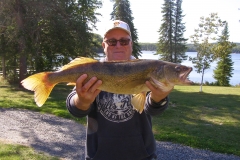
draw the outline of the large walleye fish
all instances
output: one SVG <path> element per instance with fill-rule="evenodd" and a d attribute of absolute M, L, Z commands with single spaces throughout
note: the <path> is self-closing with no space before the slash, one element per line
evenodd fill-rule
<path fill-rule="evenodd" d="M 141 113 L 143 111 L 146 97 L 145 93 L 149 90 L 145 84 L 148 79 L 155 87 L 158 87 L 165 91 L 169 91 L 176 84 L 186 84 L 191 82 L 186 78 L 192 70 L 193 68 L 173 63 L 157 60 L 139 60 L 139 59 L 128 61 L 122 61 L 102 62 L 89 58 L 84 57 L 80 57 L 75 59 L 68 64 L 62 67 L 59 71 L 53 72 L 44 72 L 35 74 L 25 79 L 21 82 L 26 89 L 34 91 L 35 102 L 39 107 L 43 105 L 49 96 L 52 90 L 55 85 L 61 82 L 75 83 L 79 76 L 86 73 L 88 75 L 87 82 L 91 77 L 95 76 L 103 82 L 99 89 L 105 91 L 120 94 L 133 94 L 132 104 L 135 109 Z"/>

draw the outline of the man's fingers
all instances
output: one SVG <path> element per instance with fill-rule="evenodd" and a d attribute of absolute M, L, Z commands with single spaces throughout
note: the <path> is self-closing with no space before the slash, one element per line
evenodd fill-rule
<path fill-rule="evenodd" d="M 83 83 L 86 78 L 87 78 L 87 74 L 84 74 L 82 75 L 78 78 L 76 82 L 76 86 L 77 88 L 83 86 Z"/>
<path fill-rule="evenodd" d="M 145 83 L 148 88 L 152 91 L 154 91 L 158 89 L 154 87 L 156 86 L 153 86 L 149 81 L 145 81 L 147 82 Z"/>
<path fill-rule="evenodd" d="M 96 89 L 94 93 L 93 94 L 94 97 L 96 97 L 101 91 L 102 90 Z"/>
<path fill-rule="evenodd" d="M 82 74 L 84 75 L 81 75 L 78 79 L 76 83 L 76 87 L 79 91 L 79 92 L 83 93 L 88 92 L 93 93 L 99 88 L 102 83 L 102 81 L 97 79 L 96 77 L 92 77 L 90 80 L 85 83 L 84 82 L 87 78 L 87 74 Z"/>
<path fill-rule="evenodd" d="M 94 84 L 95 85 L 91 85 L 93 86 L 88 90 L 92 93 L 93 93 L 101 86 L 102 82 L 101 80 L 97 80 Z"/>
<path fill-rule="evenodd" d="M 83 92 L 87 92 L 93 85 L 97 80 L 97 78 L 96 77 L 92 77 L 87 83 L 82 86 L 82 90 Z"/>
<path fill-rule="evenodd" d="M 164 91 L 160 88 L 157 88 L 148 81 L 145 82 L 147 83 L 145 83 L 147 87 L 151 90 L 151 98 L 155 101 L 157 102 L 161 100 L 167 96 L 168 96 L 168 95 L 173 89 L 173 87 L 166 91 Z"/>

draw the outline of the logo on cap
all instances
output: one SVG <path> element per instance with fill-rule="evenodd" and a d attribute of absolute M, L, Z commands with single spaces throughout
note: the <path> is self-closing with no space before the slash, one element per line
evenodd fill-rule
<path fill-rule="evenodd" d="M 114 27 L 116 27 L 120 26 L 120 22 L 114 22 Z"/>

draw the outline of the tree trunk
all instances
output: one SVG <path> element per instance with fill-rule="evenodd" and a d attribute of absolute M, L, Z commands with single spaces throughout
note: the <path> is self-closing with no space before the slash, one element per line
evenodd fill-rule
<path fill-rule="evenodd" d="M 25 52 L 25 40 L 23 36 L 24 27 L 23 16 L 23 11 L 22 4 L 21 0 L 16 0 L 15 9 L 16 22 L 17 24 L 20 35 L 18 42 L 18 53 L 20 54 L 19 69 L 19 79 L 20 83 L 25 77 L 26 79 L 27 69 L 27 64 Z M 19 82 L 19 87 L 22 88 L 21 82 L 20 84 Z"/>
<path fill-rule="evenodd" d="M 6 69 L 5 60 L 5 56 L 3 54 L 2 59 L 2 75 L 5 80 L 6 78 Z"/>
<path fill-rule="evenodd" d="M 202 92 L 203 80 L 205 68 L 204 66 L 202 72 L 201 84 L 200 88 L 200 92 Z"/>
<path fill-rule="evenodd" d="M 23 54 L 22 53 L 20 57 L 19 72 L 19 82 L 20 82 L 24 79 L 26 78 L 27 72 L 27 63 L 26 56 Z M 19 87 L 21 88 L 24 87 L 20 84 L 22 83 L 19 83 Z"/>

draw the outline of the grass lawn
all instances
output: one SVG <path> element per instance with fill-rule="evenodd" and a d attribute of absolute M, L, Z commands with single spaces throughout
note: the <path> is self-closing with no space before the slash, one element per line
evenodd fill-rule
<path fill-rule="evenodd" d="M 175 86 L 175 88 L 170 95 L 170 106 L 162 115 L 153 117 L 153 131 L 157 140 L 162 141 L 169 141 L 182 144 L 201 149 L 206 149 L 217 152 L 232 154 L 240 156 L 240 97 L 240 88 L 234 87 L 225 87 L 203 86 L 203 92 L 199 92 L 200 86 Z M 86 123 L 86 118 L 77 119 L 69 114 L 65 106 L 66 97 L 70 92 L 73 86 L 67 86 L 64 84 L 57 85 L 52 92 L 49 98 L 42 107 L 37 107 L 33 99 L 33 92 L 24 90 L 20 90 L 16 87 L 8 85 L 9 84 L 0 83 L 0 107 L 5 108 L 22 108 L 37 111 L 44 113 L 49 113 L 66 118 L 73 119 L 85 125 Z M 0 142 L 0 149 L 2 145 Z"/>
<path fill-rule="evenodd" d="M 24 146 L 20 145 L 6 144 L 6 142 L 4 142 L 0 141 L 0 159 L 3 160 L 38 160 L 59 160 L 59 158 L 54 157 L 47 155 L 43 153 L 40 153 L 35 151 L 29 147 Z"/>
<path fill-rule="evenodd" d="M 197 148 L 208 149 L 217 152 L 233 154 L 240 156 L 240 92 L 240 88 L 232 87 L 203 86 L 203 92 L 199 92 L 199 86 L 175 86 L 174 91 L 170 95 L 170 104 L 168 109 L 161 115 L 153 118 L 153 129 L 156 139 L 160 141 L 170 141 L 186 145 Z"/>
<path fill-rule="evenodd" d="M 65 84 L 59 84 L 52 90 L 51 94 L 46 102 L 42 107 L 38 107 L 35 102 L 34 100 L 34 96 L 32 91 L 28 91 L 23 89 L 19 89 L 18 86 L 3 85 L 2 86 L 0 82 L 0 107 L 5 108 L 16 108 L 27 109 L 40 112 L 42 113 L 46 113 L 53 114 L 60 117 L 71 119 L 73 119 L 83 124 L 86 124 L 85 118 L 79 119 L 76 118 L 69 114 L 69 113 L 66 108 L 66 98 L 73 88 L 73 86 L 68 86 Z"/>

